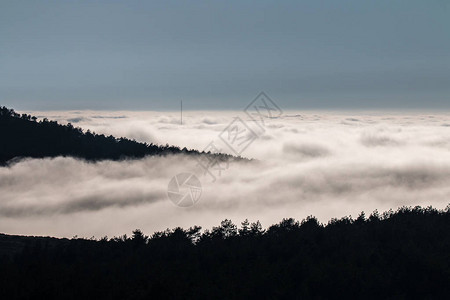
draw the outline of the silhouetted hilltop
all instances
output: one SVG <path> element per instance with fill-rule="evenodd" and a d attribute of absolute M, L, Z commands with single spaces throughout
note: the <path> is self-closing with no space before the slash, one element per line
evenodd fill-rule
<path fill-rule="evenodd" d="M 363 212 L 355 219 L 348 217 L 332 220 L 323 226 L 313 217 L 309 217 L 300 222 L 290 219 L 285 219 L 263 231 L 259 222 L 251 223 L 244 221 L 239 228 L 229 220 L 225 220 L 218 226 L 203 232 L 197 226 L 186 229 L 178 228 L 155 233 L 149 237 L 136 229 L 131 237 L 124 236 L 99 239 L 62 239 L 0 235 L 0 291 L 4 299 L 28 299 L 32 298 L 61 299 L 345 299 L 447 299 L 450 294 L 450 206 L 443 210 L 417 207 L 405 208 L 380 214 L 375 211 L 367 219 Z"/>
<path fill-rule="evenodd" d="M 116 160 L 126 158 L 141 158 L 148 155 L 161 155 L 182 153 L 192 155 L 199 155 L 200 152 L 168 145 L 162 146 L 153 144 L 141 143 L 123 137 L 119 138 L 92 133 L 88 129 L 85 133 L 81 128 L 73 127 L 70 123 L 66 125 L 61 125 L 56 122 L 45 119 L 38 121 L 36 117 L 25 114 L 20 115 L 13 110 L 5 107 L 0 107 L 0 165 L 5 165 L 7 161 L 19 157 L 25 157 L 38 158 L 62 156 L 69 156 L 91 160 L 101 160 L 105 159 Z M 232 155 L 220 154 L 209 154 L 218 157 L 223 160 L 232 158 Z"/>

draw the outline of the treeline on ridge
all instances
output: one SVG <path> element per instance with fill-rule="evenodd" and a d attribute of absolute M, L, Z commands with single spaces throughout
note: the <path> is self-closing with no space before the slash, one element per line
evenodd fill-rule
<path fill-rule="evenodd" d="M 315 217 L 309 217 L 300 222 L 293 219 L 285 219 L 264 231 L 259 222 L 250 223 L 246 220 L 238 227 L 229 220 L 225 220 L 218 226 L 202 232 L 201 227 L 195 226 L 188 229 L 177 228 L 155 233 L 149 237 L 139 230 L 135 230 L 131 236 L 95 239 L 62 239 L 0 235 L 0 293 L 8 299 L 18 298 L 25 299 L 36 297 L 74 299 L 86 298 L 105 299 L 278 299 L 361 299 L 446 299 L 450 291 L 450 206 L 443 210 L 417 207 L 413 208 L 406 207 L 380 214 L 376 211 L 367 217 L 362 213 L 355 219 L 348 217 L 333 219 L 323 226 Z"/>
<path fill-rule="evenodd" d="M 4 165 L 12 159 L 25 157 L 38 158 L 62 156 L 69 156 L 93 161 L 106 159 L 113 160 L 117 160 L 127 158 L 141 158 L 148 155 L 158 155 L 177 154 L 182 153 L 190 155 L 200 155 L 200 151 L 166 145 L 156 145 L 152 143 L 141 143 L 123 137 L 119 138 L 93 133 L 88 130 L 85 132 L 80 128 L 75 127 L 71 124 L 63 125 L 45 118 L 39 121 L 33 116 L 25 114 L 20 115 L 13 110 L 2 106 L 0 109 L 0 165 Z M 235 157 L 225 154 L 210 154 L 207 155 L 214 155 L 217 159 L 226 160 Z"/>

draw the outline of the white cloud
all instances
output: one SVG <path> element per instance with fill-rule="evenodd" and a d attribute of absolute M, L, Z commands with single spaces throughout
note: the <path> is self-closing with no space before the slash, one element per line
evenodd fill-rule
<path fill-rule="evenodd" d="M 442 125 L 450 123 L 450 117 L 443 115 L 361 113 L 355 114 L 313 112 L 301 113 L 287 112 L 283 118 L 268 120 L 263 134 L 244 151 L 243 156 L 259 159 L 252 163 L 232 163 L 215 182 L 211 182 L 211 177 L 202 175 L 194 158 L 181 156 L 155 157 L 121 162 L 107 161 L 91 163 L 70 158 L 40 159 L 28 159 L 17 163 L 8 168 L 0 168 L 0 228 L 5 233 L 65 236 L 120 235 L 138 227 L 148 233 L 170 227 L 200 225 L 211 228 L 225 218 L 230 218 L 237 223 L 246 218 L 262 221 L 266 226 L 279 221 L 284 217 L 304 218 L 308 215 L 316 215 L 324 222 L 333 217 L 348 215 L 356 216 L 360 211 L 386 210 L 404 205 L 432 205 L 443 209 L 450 201 L 450 127 Z M 257 129 L 241 112 L 185 112 L 184 125 L 179 125 L 178 113 L 144 112 L 88 112 L 38 112 L 34 114 L 65 122 L 78 117 L 76 125 L 100 133 L 131 137 L 141 141 L 173 144 L 190 148 L 203 149 L 212 141 L 225 152 L 233 153 L 217 136 L 237 115 Z M 196 172 L 203 185 L 202 198 L 195 206 L 183 209 L 172 204 L 167 197 L 167 185 L 172 177 L 180 172 Z"/>

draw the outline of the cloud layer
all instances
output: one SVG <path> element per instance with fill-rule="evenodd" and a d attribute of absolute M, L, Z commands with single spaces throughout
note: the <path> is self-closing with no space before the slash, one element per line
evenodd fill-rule
<path fill-rule="evenodd" d="M 443 114 L 395 113 L 287 112 L 280 118 L 267 120 L 262 130 L 240 112 L 186 112 L 181 127 L 178 113 L 148 112 L 130 112 L 71 111 L 67 112 L 32 112 L 33 114 L 110 135 L 123 136 L 146 142 L 174 144 L 202 150 L 212 143 L 224 152 L 234 153 L 218 136 L 235 117 L 239 117 L 260 136 L 244 150 L 243 156 L 258 159 L 252 163 L 232 163 L 219 174 L 216 169 L 205 175 L 195 159 L 183 156 L 151 157 L 140 160 L 90 163 L 70 158 L 32 159 L 21 161 L 8 168 L 0 168 L 0 231 L 13 234 L 25 234 L 67 236 L 118 235 L 139 227 L 148 233 L 170 227 L 199 225 L 210 227 L 228 217 L 237 223 L 244 219 L 259 220 L 267 226 L 285 217 L 303 218 L 312 214 L 324 222 L 333 217 L 348 215 L 356 216 L 360 211 L 386 210 L 404 205 L 431 205 L 441 208 L 450 203 L 450 117 Z M 172 176 L 182 172 L 193 172 L 199 177 L 203 188 L 202 197 L 194 207 L 178 208 L 167 198 L 167 186 Z"/>

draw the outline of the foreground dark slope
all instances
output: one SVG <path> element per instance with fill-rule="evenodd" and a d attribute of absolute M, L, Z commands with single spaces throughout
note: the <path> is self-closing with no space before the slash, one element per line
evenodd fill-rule
<path fill-rule="evenodd" d="M 132 237 L 104 238 L 100 240 L 43 238 L 0 235 L 0 292 L 4 299 L 29 299 L 33 298 L 58 299 L 307 299 L 448 299 L 450 292 L 450 210 L 438 211 L 433 208 L 401 208 L 396 212 L 388 212 L 381 215 L 375 212 L 367 218 L 362 214 L 356 219 L 346 218 L 331 221 L 324 227 L 312 216 L 300 222 L 287 218 L 263 232 L 259 223 L 243 222 L 240 230 L 230 221 L 223 221 L 221 225 L 203 233 L 196 227 L 185 230 L 180 228 L 155 233 L 149 239 L 139 230 L 134 231 Z"/>
<path fill-rule="evenodd" d="M 127 158 L 141 158 L 148 155 L 160 155 L 184 153 L 191 155 L 198 155 L 200 152 L 168 145 L 162 146 L 151 144 L 141 143 L 125 138 L 116 138 L 112 136 L 99 135 L 88 131 L 84 133 L 82 129 L 73 127 L 70 123 L 67 125 L 61 125 L 54 121 L 43 120 L 38 122 L 35 117 L 25 114 L 19 115 L 14 110 L 4 107 L 0 107 L 0 165 L 5 165 L 10 159 L 25 157 L 38 158 L 62 156 L 70 156 L 93 161 L 106 159 L 115 160 Z M 222 154 L 214 154 L 221 159 L 228 159 L 233 156 Z"/>

